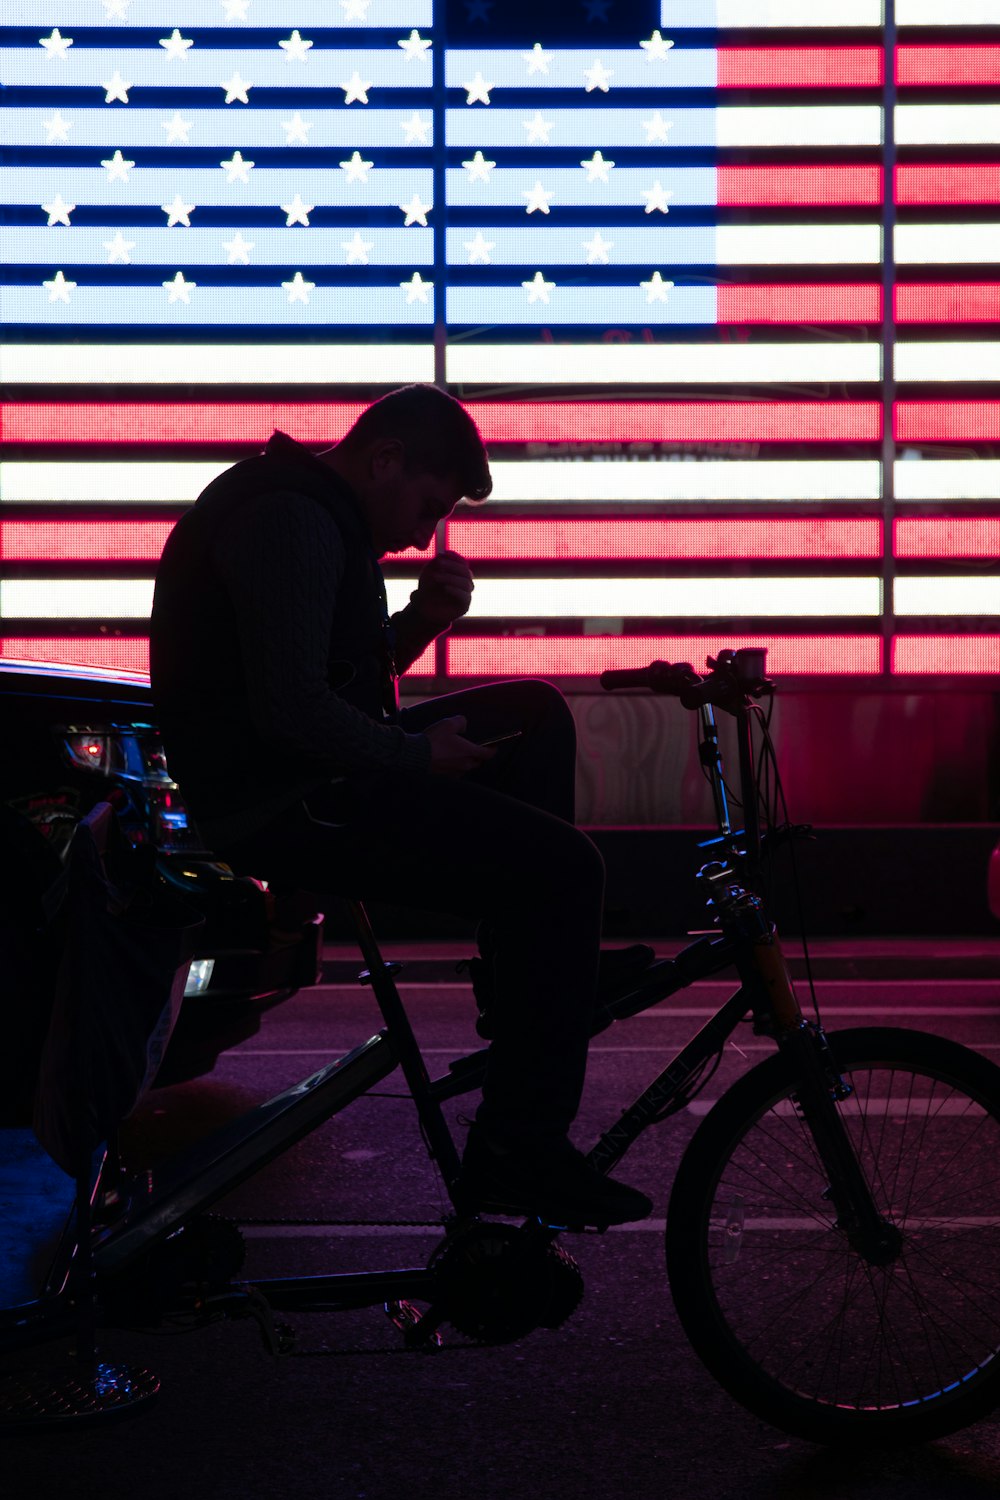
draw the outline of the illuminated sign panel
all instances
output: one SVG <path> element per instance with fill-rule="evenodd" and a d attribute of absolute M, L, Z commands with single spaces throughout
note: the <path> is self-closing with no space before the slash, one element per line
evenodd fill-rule
<path fill-rule="evenodd" d="M 407 381 L 438 380 L 466 400 L 493 451 L 496 487 L 486 510 L 460 512 L 436 539 L 475 560 L 476 609 L 414 668 L 423 679 L 540 671 L 581 678 L 651 653 L 699 659 L 722 644 L 768 643 L 773 670 L 802 675 L 981 674 L 996 670 L 1000 599 L 990 579 L 954 568 L 994 556 L 1000 511 L 1000 279 L 1000 16 L 994 0 L 897 0 L 891 52 L 880 0 L 692 0 L 584 1 L 571 17 L 511 0 L 71 0 L 0 30 L 0 386 L 0 651 L 142 667 L 152 571 L 170 525 L 214 474 L 279 429 L 317 447 L 336 441 L 371 397 Z M 412 557 L 388 563 L 393 597 L 412 587 Z"/>

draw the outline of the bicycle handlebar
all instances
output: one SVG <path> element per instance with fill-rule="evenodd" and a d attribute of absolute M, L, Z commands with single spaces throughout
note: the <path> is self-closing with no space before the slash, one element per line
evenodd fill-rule
<path fill-rule="evenodd" d="M 708 658 L 709 674 L 700 677 L 689 663 L 672 664 L 658 660 L 643 668 L 607 670 L 600 675 L 601 687 L 608 691 L 635 687 L 678 698 L 684 708 L 694 709 L 710 704 L 732 711 L 736 702 L 745 702 L 747 695 L 757 697 L 773 690 L 773 684 L 765 678 L 766 648 L 744 648 L 737 650 L 722 650 L 716 658 Z"/>

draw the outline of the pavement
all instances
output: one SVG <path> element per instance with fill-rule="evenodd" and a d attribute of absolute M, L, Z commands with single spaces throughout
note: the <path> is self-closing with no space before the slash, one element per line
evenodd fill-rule
<path fill-rule="evenodd" d="M 675 1167 L 707 1101 L 640 1137 L 618 1174 L 654 1196 L 653 1218 L 606 1234 L 565 1237 L 587 1285 L 582 1305 L 565 1326 L 498 1347 L 473 1347 L 449 1330 L 438 1353 L 409 1352 L 380 1308 L 335 1314 L 287 1315 L 297 1334 L 293 1352 L 275 1358 L 252 1321 L 223 1322 L 189 1333 L 170 1328 L 103 1334 L 103 1356 L 155 1369 L 162 1389 L 152 1405 L 117 1425 L 7 1437 L 0 1455 L 3 1500 L 139 1495 L 154 1500 L 504 1500 L 520 1492 L 541 1500 L 891 1500 L 978 1500 L 1000 1491 L 1000 1415 L 948 1438 L 893 1453 L 854 1457 L 789 1437 L 741 1409 L 714 1382 L 688 1347 L 671 1301 L 663 1267 L 663 1216 Z M 440 1234 L 426 1223 L 442 1212 L 442 1194 L 397 1074 L 228 1195 L 217 1210 L 244 1222 L 249 1277 L 424 1264 Z M 358 958 L 338 944 L 326 951 L 324 982 L 269 1013 L 259 1034 L 223 1056 L 210 1077 L 151 1093 L 127 1129 L 126 1150 L 151 1165 L 371 1035 L 379 1023 L 371 992 L 357 985 Z M 829 1029 L 862 1024 L 907 1026 L 954 1037 L 1000 1062 L 1000 942 L 821 943 L 812 950 L 818 994 Z M 732 988 L 723 979 L 700 984 L 595 1038 L 576 1139 L 588 1145 Z M 471 994 L 453 965 L 465 950 L 453 944 L 389 944 L 385 956 L 406 959 L 401 989 L 432 1073 L 475 1043 Z M 713 1100 L 770 1047 L 766 1040 L 741 1037 L 726 1053 L 707 1093 Z M 60 1360 L 60 1345 L 0 1360 L 0 1371 Z M 475 1099 L 447 1106 L 457 1134 Z"/>

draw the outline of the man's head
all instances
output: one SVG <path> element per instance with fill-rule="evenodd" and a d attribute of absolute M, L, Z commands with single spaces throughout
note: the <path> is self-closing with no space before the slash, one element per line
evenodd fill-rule
<path fill-rule="evenodd" d="M 493 487 L 486 451 L 476 425 L 460 403 L 433 385 L 413 385 L 392 392 L 366 409 L 338 445 L 320 455 L 349 484 L 360 500 L 372 532 L 373 542 L 378 553 L 400 551 L 412 545 L 424 550 L 430 543 L 437 523 L 451 512 L 460 499 L 485 500 Z"/>

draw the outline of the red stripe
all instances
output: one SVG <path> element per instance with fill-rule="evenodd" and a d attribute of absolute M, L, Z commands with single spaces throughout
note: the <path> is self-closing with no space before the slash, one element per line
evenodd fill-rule
<path fill-rule="evenodd" d="M 882 642 L 877 635 L 792 637 L 726 634 L 717 636 L 495 637 L 452 636 L 447 643 L 449 677 L 518 676 L 540 674 L 563 676 L 595 676 L 605 669 L 644 666 L 653 660 L 686 661 L 703 671 L 707 655 L 716 655 L 722 649 L 765 646 L 769 651 L 767 667 L 770 674 L 875 675 L 881 670 Z"/>
<path fill-rule="evenodd" d="M 935 402 L 931 401 L 900 401 L 894 405 L 894 436 L 900 442 L 931 441 L 970 441 L 993 442 L 1000 441 L 1000 401 Z"/>
<path fill-rule="evenodd" d="M 122 561 L 157 562 L 174 523 L 170 521 L 136 521 L 116 520 L 93 522 L 36 520 L 32 521 L 0 521 L 0 559 L 21 561 Z"/>
<path fill-rule="evenodd" d="M 473 402 L 465 403 L 487 442 L 502 443 L 581 441 L 600 442 L 861 442 L 878 440 L 881 435 L 881 404 L 874 401 L 783 402 L 776 401 L 714 402 Z M 332 443 L 340 438 L 364 407 L 355 403 L 298 404 L 246 403 L 220 404 L 8 404 L 0 406 L 0 437 L 8 443 L 184 444 L 188 443 L 260 445 L 277 427 L 305 443 Z"/>
<path fill-rule="evenodd" d="M 894 182 L 895 202 L 901 205 L 993 204 L 1000 202 L 1000 163 L 942 163 L 928 164 L 906 164 L 895 167 Z"/>
<path fill-rule="evenodd" d="M 895 317 L 898 322 L 1000 322 L 1000 283 L 899 283 L 894 290 Z"/>
<path fill-rule="evenodd" d="M 717 86 L 721 88 L 878 87 L 883 83 L 883 51 L 877 46 L 838 47 L 722 47 L 717 50 Z"/>
<path fill-rule="evenodd" d="M 995 676 L 1000 673 L 1000 635 L 969 636 L 947 635 L 934 636 L 922 635 L 896 635 L 891 644 L 891 670 L 894 675 L 911 674 L 967 674 Z"/>
<path fill-rule="evenodd" d="M 0 656 L 31 661 L 114 668 L 148 673 L 148 639 L 144 637 L 4 637 L 0 642 Z"/>
<path fill-rule="evenodd" d="M 718 324 L 779 323 L 879 323 L 882 317 L 882 289 L 878 284 L 810 284 L 742 285 L 720 284 L 717 289 L 717 320 Z"/>
<path fill-rule="evenodd" d="M 1000 44 L 930 45 L 903 44 L 896 48 L 896 80 L 899 85 L 952 85 L 963 87 L 998 85 L 1000 81 Z"/>
<path fill-rule="evenodd" d="M 982 558 L 995 559 L 1000 553 L 1000 516 L 978 516 L 974 517 L 916 517 L 900 518 L 894 521 L 893 542 L 894 555 L 901 558 Z"/>
<path fill-rule="evenodd" d="M 718 166 L 717 171 L 717 203 L 723 207 L 736 207 L 818 205 L 823 206 L 850 205 L 879 206 L 883 200 L 882 169 L 879 165 L 852 165 L 806 166 L 787 165 L 767 166 Z"/>
<path fill-rule="evenodd" d="M 448 523 L 446 545 L 472 561 L 641 561 L 699 559 L 880 558 L 883 527 L 877 518 L 729 518 L 725 519 L 525 520 L 459 520 Z"/>

